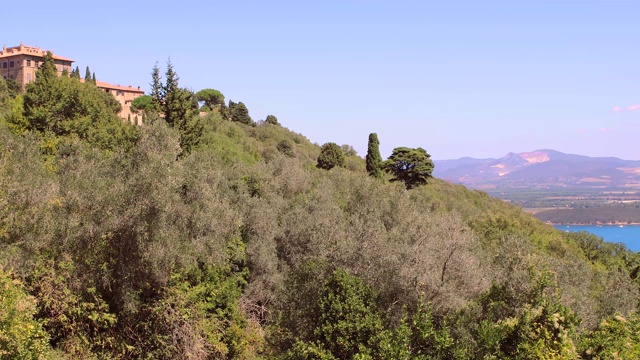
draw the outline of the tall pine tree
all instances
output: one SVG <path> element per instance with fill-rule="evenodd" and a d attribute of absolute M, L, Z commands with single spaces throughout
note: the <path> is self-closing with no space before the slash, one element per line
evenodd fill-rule
<path fill-rule="evenodd" d="M 150 95 L 155 108 L 160 109 L 162 105 L 163 101 L 162 102 L 163 94 L 163 84 L 161 83 L 160 72 L 157 63 L 153 66 L 152 75 L 151 91 Z"/>
<path fill-rule="evenodd" d="M 52 52 L 47 52 L 45 56 L 42 64 L 36 73 L 36 78 L 56 79 L 57 75 L 57 71 L 53 57 Z"/>
<path fill-rule="evenodd" d="M 84 79 L 86 83 L 90 83 L 92 81 L 91 72 L 88 66 L 86 68 L 85 75 Z"/>
<path fill-rule="evenodd" d="M 370 176 L 381 179 L 385 176 L 382 170 L 382 160 L 379 149 L 379 141 L 376 133 L 370 133 L 368 141 L 368 149 L 366 157 L 366 169 Z"/>
<path fill-rule="evenodd" d="M 170 59 L 167 63 L 167 69 L 165 75 L 166 81 L 160 92 L 162 107 L 165 116 L 165 120 L 170 126 L 178 129 L 180 133 L 180 144 L 184 152 L 187 153 L 198 144 L 203 130 L 202 124 L 197 116 L 194 116 L 198 108 L 198 104 L 195 95 L 191 91 L 179 87 L 179 78 L 177 74 L 173 69 Z M 152 75 L 156 72 L 154 68 Z"/>

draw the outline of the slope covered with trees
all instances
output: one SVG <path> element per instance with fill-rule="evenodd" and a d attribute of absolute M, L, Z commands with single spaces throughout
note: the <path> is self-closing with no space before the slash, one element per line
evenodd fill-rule
<path fill-rule="evenodd" d="M 347 146 L 326 145 L 328 158 L 340 162 L 326 171 L 320 148 L 274 120 L 254 122 L 243 102 L 225 104 L 221 92 L 193 93 L 177 86 L 177 76 L 169 65 L 164 85 L 155 67 L 151 101 L 140 107 L 146 118 L 140 127 L 110 122 L 116 110 L 75 78 L 49 78 L 50 85 L 28 86 L 22 94 L 11 94 L 0 80 L 0 331 L 0 358 L 229 359 L 552 359 L 635 358 L 640 352 L 638 304 L 640 257 L 619 245 L 606 243 L 590 234 L 564 234 L 499 200 L 431 177 L 432 163 L 423 149 L 398 148 L 395 156 L 383 164 L 376 153 L 378 138 L 373 139 L 369 166 Z M 65 96 L 78 94 L 75 109 L 59 112 L 57 102 L 28 102 L 38 94 L 56 93 Z M 406 183 L 400 162 L 412 157 L 420 165 L 414 181 Z M 117 146 L 95 135 L 105 132 L 117 137 Z M 387 176 L 376 171 L 384 166 L 393 170 Z"/>

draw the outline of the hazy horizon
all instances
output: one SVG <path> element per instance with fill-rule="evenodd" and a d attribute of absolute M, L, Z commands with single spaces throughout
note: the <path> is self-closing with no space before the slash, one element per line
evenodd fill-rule
<path fill-rule="evenodd" d="M 465 158 L 500 158 L 506 154 L 548 149 L 588 156 L 610 156 L 630 160 L 640 160 L 640 147 L 631 146 L 640 136 L 640 78 L 637 16 L 640 3 L 629 1 L 407 1 L 365 0 L 308 2 L 278 1 L 160 3 L 148 1 L 90 4 L 73 0 L 63 6 L 50 2 L 9 2 L 2 7 L 5 14 L 26 14 L 6 17 L 0 25 L 5 46 L 34 45 L 74 59 L 82 74 L 88 64 L 99 80 L 149 89 L 150 72 L 156 61 L 163 71 L 169 57 L 180 77 L 180 85 L 196 91 L 206 87 L 220 90 L 228 100 L 245 102 L 255 121 L 274 113 L 284 126 L 320 144 L 331 141 L 351 145 L 364 157 L 369 132 L 377 132 L 383 158 L 396 146 L 423 147 L 437 160 Z"/>

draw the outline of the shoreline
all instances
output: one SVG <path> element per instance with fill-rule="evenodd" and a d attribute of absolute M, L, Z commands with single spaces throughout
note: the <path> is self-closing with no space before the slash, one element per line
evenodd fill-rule
<path fill-rule="evenodd" d="M 605 223 L 601 222 L 577 223 L 561 223 L 547 222 L 545 223 L 554 226 L 633 226 L 640 225 L 640 223 L 638 222 L 609 222 Z"/>

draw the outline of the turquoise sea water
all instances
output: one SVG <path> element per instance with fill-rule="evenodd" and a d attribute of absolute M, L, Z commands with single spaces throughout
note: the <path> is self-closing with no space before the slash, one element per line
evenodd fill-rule
<path fill-rule="evenodd" d="M 626 225 L 622 226 L 612 225 L 604 225 L 600 226 L 592 225 L 556 225 L 555 227 L 561 230 L 575 232 L 582 231 L 586 231 L 601 237 L 606 241 L 615 243 L 620 242 L 625 244 L 631 251 L 640 251 L 640 225 Z"/>

